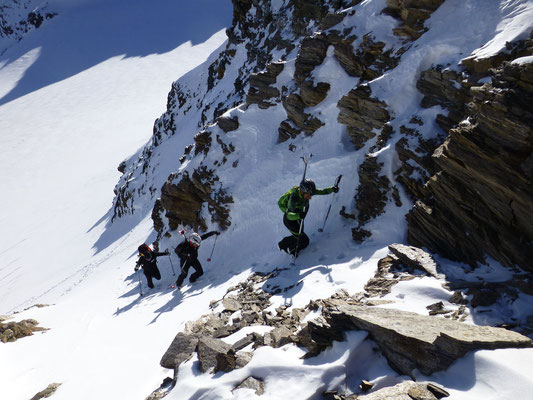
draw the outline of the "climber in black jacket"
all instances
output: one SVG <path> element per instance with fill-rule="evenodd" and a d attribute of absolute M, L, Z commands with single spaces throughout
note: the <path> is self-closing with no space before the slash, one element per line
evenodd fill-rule
<path fill-rule="evenodd" d="M 198 233 L 193 233 L 175 248 L 175 252 L 180 259 L 181 273 L 178 277 L 176 283 L 177 288 L 181 289 L 184 279 L 187 277 L 189 269 L 191 266 L 196 270 L 189 279 L 191 283 L 195 282 L 203 273 L 203 269 L 198 259 L 198 249 L 202 241 L 213 235 L 219 235 L 220 231 L 211 231 L 200 236 Z M 179 233 L 184 234 L 184 230 Z"/>
<path fill-rule="evenodd" d="M 156 258 L 160 256 L 169 254 L 168 250 L 164 252 L 158 252 L 152 251 L 148 245 L 143 244 L 138 247 L 139 255 L 139 259 L 138 259 L 135 267 L 135 271 L 138 271 L 142 266 L 145 277 L 146 275 L 147 283 L 149 288 L 154 288 L 152 278 L 159 280 L 161 279 L 161 275 L 159 270 L 157 264 Z"/>

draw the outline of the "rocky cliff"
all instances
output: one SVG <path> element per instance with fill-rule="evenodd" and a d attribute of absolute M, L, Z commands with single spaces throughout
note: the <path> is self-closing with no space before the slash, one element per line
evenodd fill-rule
<path fill-rule="evenodd" d="M 357 78 L 357 84 L 341 95 L 337 104 L 337 121 L 344 129 L 355 150 L 365 152 L 364 162 L 356 164 L 359 180 L 353 203 L 344 205 L 342 215 L 357 221 L 351 233 L 356 241 L 363 241 L 371 235 L 364 225 L 383 214 L 391 201 L 399 208 L 408 200 L 415 204 L 407 216 L 409 243 L 473 265 L 489 256 L 506 266 L 516 266 L 530 270 L 533 238 L 529 222 L 532 213 L 531 170 L 532 125 L 531 121 L 531 38 L 510 43 L 505 50 L 488 58 L 467 57 L 457 66 L 436 65 L 420 73 L 415 83 L 417 93 L 422 95 L 421 106 L 430 109 L 442 108 L 433 122 L 421 115 L 398 116 L 385 101 L 373 93 L 381 77 L 398 66 L 403 56 L 429 30 L 424 24 L 443 2 L 439 0 L 387 1 L 380 14 L 397 20 L 387 42 L 370 32 L 361 37 L 355 34 L 355 9 L 359 1 L 288 0 L 275 8 L 267 1 L 234 1 L 233 25 L 228 31 L 228 43 L 200 69 L 174 83 L 168 97 L 166 113 L 156 120 L 152 140 L 137 156 L 121 164 L 120 169 L 124 174 L 116 188 L 115 217 L 134 213 L 139 204 L 155 204 L 152 213 L 156 230 L 162 235 L 182 225 L 202 230 L 214 223 L 225 229 L 231 225 L 232 186 L 219 177 L 218 169 L 228 164 L 239 170 L 238 149 L 227 133 L 239 129 L 239 115 L 223 116 L 229 110 L 238 106 L 243 111 L 255 104 L 262 110 L 281 106 L 287 117 L 278 126 L 278 142 L 294 150 L 294 140 L 301 135 L 309 136 L 325 125 L 324 118 L 314 111 L 328 96 L 332 82 L 316 80 L 316 69 L 322 65 L 329 50 L 347 75 Z M 171 138 L 179 135 L 188 145 L 174 150 L 177 163 L 163 168 L 157 156 L 160 146 L 171 144 Z M 389 162 L 379 151 L 393 144 L 400 164 L 392 175 L 383 172 Z M 206 160 L 212 147 L 221 153 L 209 166 Z M 402 200 L 401 191 L 409 197 Z"/>
<path fill-rule="evenodd" d="M 448 130 L 449 136 L 432 154 L 435 174 L 428 180 L 409 215 L 409 241 L 418 246 L 426 247 L 451 259 L 464 261 L 472 264 L 483 261 L 487 254 L 507 266 L 519 266 L 532 272 L 533 234 L 529 221 L 533 219 L 533 117 L 531 105 L 533 100 L 533 65 L 530 57 L 533 52 L 533 41 L 530 39 L 515 45 L 516 49 L 498 61 L 493 61 L 494 67 L 484 71 L 465 60 L 466 67 L 462 77 L 451 71 L 428 70 L 423 73 L 418 86 L 425 96 L 423 101 L 424 105 L 439 104 L 452 110 L 448 117 L 439 116 L 441 125 Z M 469 77 L 476 73 L 491 76 L 491 82 L 482 85 L 469 83 Z"/>

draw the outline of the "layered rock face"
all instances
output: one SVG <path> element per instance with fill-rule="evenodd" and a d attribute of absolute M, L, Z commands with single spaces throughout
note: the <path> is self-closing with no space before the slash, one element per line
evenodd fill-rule
<path fill-rule="evenodd" d="M 347 133 L 350 137 L 356 149 L 361 149 L 368 140 L 377 136 L 375 130 L 381 131 L 385 124 L 391 119 L 385 103 L 372 97 L 370 87 L 362 85 L 352 90 L 338 102 L 338 106 L 340 110 L 338 118 L 339 122 L 347 126 Z"/>
<path fill-rule="evenodd" d="M 387 8 L 385 11 L 401 19 L 403 24 L 400 27 L 395 29 L 394 33 L 399 36 L 412 40 L 417 39 L 428 30 L 424 25 L 424 21 L 430 17 L 431 13 L 437 9 L 445 0 L 387 0 Z"/>
<path fill-rule="evenodd" d="M 218 179 L 212 170 L 203 169 L 195 170 L 191 177 L 186 171 L 174 184 L 174 176 L 169 177 L 169 180 L 163 185 L 161 197 L 156 206 L 154 214 L 164 210 L 165 216 L 168 218 L 170 229 L 177 229 L 179 225 L 189 225 L 196 231 L 200 230 L 203 231 L 207 230 L 207 224 L 201 214 L 203 204 L 207 204 L 206 205 L 212 218 L 211 222 L 216 222 L 222 229 L 226 229 L 230 225 L 229 216 L 229 212 L 227 205 L 232 202 L 232 198 L 221 188 L 217 189 L 217 183 Z M 157 216 L 153 216 L 156 229 L 160 230 L 164 227 L 158 225 L 160 220 Z"/>
<path fill-rule="evenodd" d="M 408 235 L 410 243 L 442 254 L 450 259 L 466 261 L 472 264 L 484 260 L 485 253 L 507 266 L 516 265 L 533 272 L 533 230 L 530 222 L 533 218 L 533 113 L 531 107 L 533 103 L 533 61 L 521 63 L 508 63 L 493 72 L 493 83 L 469 88 L 469 102 L 465 111 L 467 118 L 451 131 L 448 139 L 433 153 L 433 160 L 440 171 L 427 182 L 426 188 L 428 195 L 416 203 L 408 216 L 409 226 Z M 444 97 L 449 99 L 455 97 L 456 90 Z"/>

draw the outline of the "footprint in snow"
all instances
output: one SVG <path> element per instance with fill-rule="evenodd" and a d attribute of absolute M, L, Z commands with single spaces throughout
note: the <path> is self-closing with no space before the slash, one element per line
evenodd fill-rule
<path fill-rule="evenodd" d="M 344 259 L 345 258 L 345 254 L 342 253 L 340 254 L 335 258 L 338 260 Z"/>
<path fill-rule="evenodd" d="M 327 259 L 327 256 L 323 255 L 319 257 L 318 260 L 319 261 L 321 262 Z"/>

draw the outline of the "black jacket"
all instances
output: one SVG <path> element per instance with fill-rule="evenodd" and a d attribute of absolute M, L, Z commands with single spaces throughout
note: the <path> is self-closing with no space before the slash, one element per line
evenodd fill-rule
<path fill-rule="evenodd" d="M 198 247 L 194 247 L 190 245 L 188 240 L 186 239 L 175 248 L 175 252 L 181 260 L 190 260 L 190 261 L 198 259 Z M 204 240 L 217 233 L 217 231 L 212 231 L 200 236 L 202 240 Z"/>
<path fill-rule="evenodd" d="M 137 265 L 141 266 L 144 270 L 153 270 L 157 268 L 157 263 L 156 258 L 160 256 L 166 255 L 166 253 L 151 251 L 139 257 L 138 262 L 137 260 Z"/>

